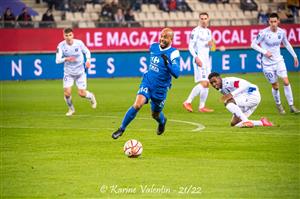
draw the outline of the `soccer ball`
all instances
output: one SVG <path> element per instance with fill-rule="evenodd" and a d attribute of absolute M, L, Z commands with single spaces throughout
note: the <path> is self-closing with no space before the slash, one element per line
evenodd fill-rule
<path fill-rule="evenodd" d="M 123 150 L 124 148 L 124 152 L 126 156 L 133 158 L 133 157 L 137 157 L 141 155 L 143 150 L 142 144 L 138 141 L 134 139 L 130 139 L 132 140 L 128 140 L 125 144 Z"/>

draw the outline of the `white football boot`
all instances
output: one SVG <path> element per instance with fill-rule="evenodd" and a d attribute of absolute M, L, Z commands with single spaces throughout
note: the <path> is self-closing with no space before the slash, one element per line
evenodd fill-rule
<path fill-rule="evenodd" d="M 69 109 L 67 113 L 66 112 L 66 116 L 72 116 L 75 112 L 75 110 Z"/>
<path fill-rule="evenodd" d="M 97 102 L 94 94 L 92 94 L 91 100 L 91 104 L 93 109 L 96 109 L 97 105 Z"/>

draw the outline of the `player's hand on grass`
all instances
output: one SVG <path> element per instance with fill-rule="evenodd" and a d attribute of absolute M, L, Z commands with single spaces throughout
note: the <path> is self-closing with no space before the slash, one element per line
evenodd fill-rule
<path fill-rule="evenodd" d="M 76 58 L 71 56 L 70 57 L 66 57 L 65 60 L 65 61 L 70 62 L 75 62 L 76 60 Z"/>
<path fill-rule="evenodd" d="M 226 103 L 226 102 L 232 98 L 233 98 L 232 94 L 230 93 L 228 94 L 226 94 L 221 97 L 222 102 Z"/>
<path fill-rule="evenodd" d="M 168 57 L 164 54 L 162 54 L 161 57 L 163 58 L 165 66 L 168 66 L 169 62 Z"/>
<path fill-rule="evenodd" d="M 198 56 L 197 58 L 196 56 L 195 61 L 198 66 L 198 67 L 202 67 L 202 62 Z"/>

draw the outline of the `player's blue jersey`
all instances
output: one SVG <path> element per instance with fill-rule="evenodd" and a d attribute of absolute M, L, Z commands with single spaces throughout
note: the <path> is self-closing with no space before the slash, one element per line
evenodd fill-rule
<path fill-rule="evenodd" d="M 151 96 L 148 97 L 159 99 L 166 99 L 166 94 L 171 85 L 172 76 L 178 78 L 180 71 L 180 55 L 179 51 L 175 48 L 171 47 L 171 46 L 163 50 L 158 43 L 153 43 L 150 47 L 150 61 L 148 71 L 144 73 L 141 86 L 146 87 L 150 89 Z M 162 55 L 165 55 L 167 59 L 167 65 L 163 59 Z"/>
<path fill-rule="evenodd" d="M 143 78 L 142 83 L 148 86 L 151 91 L 152 97 L 160 99 L 165 97 L 167 92 L 171 85 L 172 76 L 178 78 L 180 70 L 180 55 L 179 51 L 175 48 L 171 47 L 171 46 L 163 50 L 158 43 L 153 43 L 150 47 L 150 61 L 148 71 L 144 74 Z M 168 61 L 167 66 L 161 55 L 166 55 Z"/>

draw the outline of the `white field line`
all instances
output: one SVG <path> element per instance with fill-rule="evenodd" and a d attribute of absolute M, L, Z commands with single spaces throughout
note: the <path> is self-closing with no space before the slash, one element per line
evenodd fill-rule
<path fill-rule="evenodd" d="M 87 130 L 100 130 L 102 129 L 113 130 L 116 128 L 104 127 L 97 128 L 89 127 L 82 128 L 74 127 L 70 127 L 46 126 L 28 126 L 10 125 L 8 126 L 4 125 L 0 125 L 0 128 L 7 129 L 15 129 L 13 128 L 22 129 L 67 129 Z M 179 123 L 187 124 L 191 126 L 195 126 L 196 128 L 188 131 L 196 132 L 203 130 L 205 127 L 205 126 L 199 123 L 181 120 L 168 119 L 168 122 L 172 122 Z M 121 117 L 115 116 L 102 116 L 84 115 L 74 115 L 71 117 L 89 117 L 108 118 L 119 118 Z M 151 118 L 140 118 L 138 117 L 134 119 L 141 120 L 154 120 Z M 143 131 L 153 131 L 153 129 L 148 129 L 142 128 L 144 129 L 136 129 L 136 130 Z M 188 130 L 183 129 L 177 130 L 172 129 L 172 131 L 186 131 Z M 63 115 L 47 115 L 49 116 L 53 116 L 58 117 Z M 133 129 L 135 130 L 135 128 L 130 128 Z"/>

